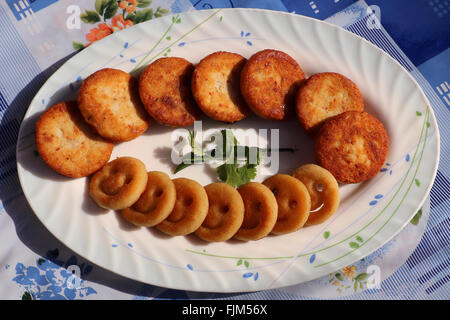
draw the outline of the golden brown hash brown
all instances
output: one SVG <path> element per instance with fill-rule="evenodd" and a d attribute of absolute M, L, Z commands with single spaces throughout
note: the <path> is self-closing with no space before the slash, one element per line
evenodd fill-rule
<path fill-rule="evenodd" d="M 241 73 L 241 80 L 240 84 L 242 94 L 249 107 L 258 115 L 263 118 L 270 120 L 283 120 L 287 115 L 294 102 L 295 94 L 300 84 L 305 78 L 304 74 L 300 66 L 292 57 L 285 53 L 280 51 L 270 49 L 266 49 L 258 52 L 251 56 L 245 65 Z"/>
<path fill-rule="evenodd" d="M 61 174 L 70 177 L 75 178 L 87 176 L 101 168 L 109 159 L 113 149 L 113 143 L 105 140 L 96 133 L 94 129 L 85 123 L 78 109 L 76 102 L 72 101 L 59 103 L 46 110 L 40 117 L 36 125 L 36 131 L 35 138 L 38 151 L 41 157 L 52 169 Z"/>
<path fill-rule="evenodd" d="M 142 101 L 147 112 L 157 121 L 162 124 L 175 127 L 182 127 L 192 125 L 201 113 L 196 104 L 191 91 L 191 80 L 194 67 L 190 62 L 182 58 L 176 57 L 169 57 L 156 60 L 147 67 L 142 74 L 139 81 L 139 90 Z"/>
<path fill-rule="evenodd" d="M 296 108 L 297 116 L 302 127 L 311 134 L 317 132 L 317 130 L 324 121 L 330 118 L 346 111 L 364 111 L 364 103 L 363 98 L 357 86 L 349 79 L 338 73 L 327 72 L 313 75 L 304 82 L 299 89 L 296 98 Z"/>
<path fill-rule="evenodd" d="M 149 125 L 149 119 L 148 115 L 145 111 L 139 98 L 137 79 L 125 72 L 117 69 L 105 68 L 94 73 L 84 80 L 79 92 L 78 99 L 79 108 L 86 122 L 93 126 L 100 135 L 112 141 L 120 142 L 132 140 L 146 131 Z"/>
<path fill-rule="evenodd" d="M 362 182 L 376 175 L 383 165 L 387 155 L 389 140 L 385 129 L 382 123 L 373 116 L 365 112 L 351 111 L 347 111 L 327 121 L 320 129 L 315 142 L 315 150 L 318 164 L 331 172 L 339 183 L 357 183 Z"/>
<path fill-rule="evenodd" d="M 247 59 L 236 53 L 222 52 L 215 52 L 203 58 L 195 68 L 192 79 L 192 92 L 197 103 L 204 113 L 215 120 L 232 123 L 243 119 L 251 112 L 247 106 L 240 92 L 240 77 L 241 71 Z"/>

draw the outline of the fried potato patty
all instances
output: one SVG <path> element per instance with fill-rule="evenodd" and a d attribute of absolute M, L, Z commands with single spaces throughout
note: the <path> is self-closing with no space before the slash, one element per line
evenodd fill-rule
<path fill-rule="evenodd" d="M 113 143 L 105 140 L 95 132 L 95 130 L 85 122 L 78 109 L 76 102 L 72 101 L 59 103 L 46 110 L 40 117 L 36 124 L 36 131 L 35 138 L 38 151 L 41 157 L 52 169 L 61 174 L 70 177 L 75 178 L 87 176 L 101 168 L 110 158 L 113 148 Z"/>
<path fill-rule="evenodd" d="M 332 173 L 338 182 L 345 183 L 357 183 L 362 182 L 375 176 L 380 170 L 385 161 L 387 155 L 389 140 L 385 129 L 382 123 L 373 116 L 365 112 L 353 111 L 347 111 L 329 120 L 321 127 L 316 138 L 315 145 L 315 150 L 318 164 Z"/>
<path fill-rule="evenodd" d="M 204 187 L 205 190 L 208 196 L 209 207 L 208 212 L 202 224 L 195 232 L 198 237 L 206 241 L 215 242 L 225 241 L 228 240 L 234 236 L 241 226 L 244 218 L 244 204 L 242 198 L 237 190 L 229 184 L 222 182 L 214 182 Z"/>
<path fill-rule="evenodd" d="M 214 52 L 201 60 L 194 70 L 192 80 L 192 92 L 197 103 L 204 113 L 215 120 L 232 123 L 243 119 L 251 112 L 247 106 L 240 92 L 240 77 L 241 71 L 247 59 L 238 54 L 229 52 Z"/>
<path fill-rule="evenodd" d="M 209 204 L 208 200 L 208 196 L 203 186 L 194 180 L 186 178 L 177 178 L 172 180 L 176 189 L 176 199 L 174 207 L 172 211 L 168 217 L 156 226 L 158 230 L 172 236 L 187 235 L 197 230 L 202 224 L 208 213 Z"/>
<path fill-rule="evenodd" d="M 140 197 L 147 185 L 148 177 L 145 165 L 141 160 L 131 157 L 119 157 L 104 166 L 92 176 L 89 185 L 89 194 L 98 205 L 104 208 L 114 210 L 120 210 L 132 206 Z"/>
<path fill-rule="evenodd" d="M 289 110 L 293 104 L 296 92 L 300 84 L 305 78 L 305 76 L 300 66 L 292 57 L 285 53 L 277 50 L 266 49 L 258 52 L 251 56 L 245 65 L 241 73 L 241 80 L 240 85 L 242 94 L 244 98 L 251 110 L 261 117 L 270 120 L 283 120 L 289 112 Z"/>
<path fill-rule="evenodd" d="M 79 92 L 78 99 L 79 108 L 86 122 L 92 125 L 100 135 L 112 141 L 119 142 L 132 140 L 146 131 L 149 125 L 149 118 L 143 107 L 139 97 L 137 80 L 126 72 L 117 69 L 105 68 L 94 73 L 84 80 Z"/>
<path fill-rule="evenodd" d="M 327 72 L 325 73 L 319 73 L 312 76 L 305 81 L 299 89 L 296 98 L 296 108 L 297 116 L 301 125 L 307 132 L 312 133 L 316 132 L 317 130 L 324 121 L 332 117 L 347 111 L 364 111 L 364 103 L 363 98 L 357 86 L 351 80 L 340 74 L 336 73 Z"/>
<path fill-rule="evenodd" d="M 139 91 L 141 99 L 147 112 L 157 121 L 162 124 L 175 127 L 182 127 L 192 125 L 201 113 L 196 104 L 191 91 L 191 80 L 194 67 L 190 62 L 182 58 L 176 57 L 169 57 L 156 60 L 147 67 L 142 74 L 139 81 Z"/>

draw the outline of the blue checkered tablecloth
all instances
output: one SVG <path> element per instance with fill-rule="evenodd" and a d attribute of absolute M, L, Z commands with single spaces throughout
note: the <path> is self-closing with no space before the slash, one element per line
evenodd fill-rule
<path fill-rule="evenodd" d="M 102 36 L 101 22 L 94 16 L 84 14 L 103 1 L 86 0 L 0 0 L 0 151 L 0 266 L 0 299 L 295 299 L 448 299 L 450 295 L 450 245 L 449 186 L 450 168 L 448 160 L 450 139 L 448 119 L 450 104 L 450 0 L 407 1 L 371 0 L 362 1 L 348 0 L 171 0 L 139 0 L 120 1 L 130 3 L 137 12 L 152 8 L 152 19 L 166 14 L 195 10 L 237 7 L 270 9 L 295 13 L 327 21 L 353 32 L 380 47 L 406 68 L 422 87 L 432 106 L 438 122 L 441 138 L 441 158 L 436 180 L 422 209 L 405 229 L 387 244 L 361 261 L 342 270 L 346 278 L 338 279 L 332 275 L 294 286 L 251 293 L 218 294 L 173 290 L 145 284 L 127 279 L 96 266 L 78 256 L 52 236 L 32 212 L 24 197 L 17 175 L 15 151 L 19 126 L 32 98 L 50 75 L 79 49 Z M 348 285 L 370 265 L 378 265 L 382 271 L 381 287 L 374 289 Z M 72 265 L 78 265 L 82 272 L 81 286 L 77 289 L 68 288 L 67 279 L 73 275 L 66 269 Z M 125 26 L 117 13 L 111 17 L 111 29 L 118 30 Z M 377 28 L 370 28 L 370 23 L 380 23 Z"/>

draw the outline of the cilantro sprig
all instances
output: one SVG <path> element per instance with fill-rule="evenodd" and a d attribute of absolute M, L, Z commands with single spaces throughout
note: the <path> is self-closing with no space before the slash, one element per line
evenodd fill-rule
<path fill-rule="evenodd" d="M 255 147 L 243 146 L 238 143 L 236 138 L 230 129 L 225 129 L 220 131 L 222 142 L 221 144 L 216 143 L 214 149 L 207 151 L 203 150 L 195 141 L 196 131 L 190 131 L 189 136 L 189 143 L 192 151 L 182 157 L 182 162 L 176 167 L 174 172 L 177 173 L 186 168 L 192 165 L 219 159 L 224 162 L 215 169 L 220 180 L 234 187 L 238 187 L 247 183 L 254 179 L 257 174 L 257 166 L 260 164 L 263 153 L 272 150 Z M 293 148 L 282 148 L 277 151 L 283 151 L 294 152 Z"/>

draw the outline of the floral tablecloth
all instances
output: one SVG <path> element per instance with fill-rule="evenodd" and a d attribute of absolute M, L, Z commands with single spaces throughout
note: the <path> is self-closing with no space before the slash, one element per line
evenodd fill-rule
<path fill-rule="evenodd" d="M 448 114 L 450 105 L 450 39 L 448 34 L 450 9 L 450 0 L 415 1 L 397 0 L 374 0 L 370 1 L 334 0 L 299 1 L 293 0 L 168 0 L 0 0 L 0 112 L 0 218 L 0 299 L 449 299 L 450 262 L 449 231 L 449 136 Z M 225 7 L 260 8 L 292 12 L 328 21 L 357 34 L 376 44 L 400 62 L 420 84 L 431 103 L 439 124 L 441 139 L 441 160 L 435 183 L 423 207 L 406 227 L 391 241 L 364 259 L 322 278 L 294 286 L 252 293 L 218 294 L 172 290 L 132 281 L 94 265 L 78 256 L 52 236 L 38 220 L 25 200 L 17 175 L 15 149 L 20 122 L 33 96 L 51 74 L 65 61 L 79 50 L 112 33 L 141 22 L 178 12 Z M 381 270 L 379 287 L 368 289 L 366 281 L 368 269 L 375 265 Z M 75 277 L 71 269 L 74 265 L 79 267 L 82 277 Z"/>

